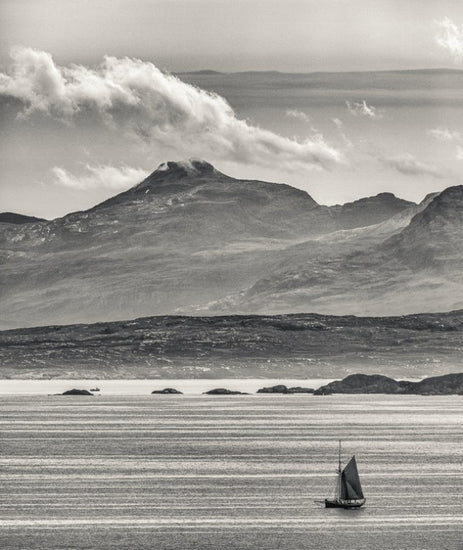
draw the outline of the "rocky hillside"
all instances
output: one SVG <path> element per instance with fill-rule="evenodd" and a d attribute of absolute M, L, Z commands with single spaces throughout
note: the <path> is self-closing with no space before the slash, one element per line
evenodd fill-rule
<path fill-rule="evenodd" d="M 418 205 L 401 200 L 387 193 L 340 206 L 328 207 L 319 205 L 306 193 L 286 185 L 230 178 L 203 161 L 165 162 L 140 184 L 84 212 L 76 212 L 55 220 L 21 224 L 0 223 L 0 328 L 126 319 L 141 316 L 176 314 L 280 313 L 316 311 L 335 314 L 380 315 L 457 309 L 463 307 L 461 276 L 461 187 L 452 188 Z"/>
<path fill-rule="evenodd" d="M 202 378 L 253 378 L 257 377 L 278 378 L 332 378 L 360 371 L 368 373 L 380 371 L 386 375 L 416 378 L 463 369 L 463 310 L 450 313 L 372 318 L 344 316 L 307 315 L 191 317 L 172 316 L 143 318 L 129 321 L 80 325 L 40 327 L 0 332 L 0 378 Z"/>

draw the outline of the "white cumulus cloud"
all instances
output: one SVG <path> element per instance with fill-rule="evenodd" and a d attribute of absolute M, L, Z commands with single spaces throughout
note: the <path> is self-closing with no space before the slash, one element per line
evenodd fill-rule
<path fill-rule="evenodd" d="M 371 105 L 368 105 L 366 101 L 362 100 L 361 102 L 352 102 L 346 101 L 346 105 L 350 113 L 354 116 L 363 116 L 368 117 L 374 119 L 379 119 L 383 116 L 381 112 L 376 108 Z"/>
<path fill-rule="evenodd" d="M 92 68 L 80 65 L 58 66 L 48 52 L 17 46 L 11 52 L 13 62 L 7 73 L 0 73 L 0 94 L 18 98 L 23 104 L 22 116 L 27 116 L 37 112 L 69 123 L 78 121 L 81 115 L 98 117 L 108 127 L 133 133 L 154 146 L 158 144 L 169 147 L 179 155 L 221 159 L 229 161 L 298 170 L 310 168 L 327 168 L 343 161 L 343 154 L 318 135 L 302 140 L 290 139 L 253 125 L 238 117 L 224 98 L 183 82 L 178 78 L 164 73 L 151 63 L 129 58 L 106 57 L 98 67 Z"/>
<path fill-rule="evenodd" d="M 456 159 L 459 160 L 463 160 L 463 147 L 457 145 L 456 150 Z"/>
<path fill-rule="evenodd" d="M 91 189 L 104 188 L 116 191 L 125 190 L 143 180 L 149 174 L 144 170 L 127 166 L 99 165 L 95 166 L 85 165 L 84 169 L 78 174 L 74 174 L 63 168 L 56 166 L 51 169 L 53 176 L 53 183 L 65 187 L 78 190 L 87 190 Z"/>
<path fill-rule="evenodd" d="M 447 17 L 436 23 L 439 27 L 439 32 L 435 38 L 437 43 L 451 54 L 455 62 L 461 62 L 463 59 L 463 28 L 459 27 Z"/>

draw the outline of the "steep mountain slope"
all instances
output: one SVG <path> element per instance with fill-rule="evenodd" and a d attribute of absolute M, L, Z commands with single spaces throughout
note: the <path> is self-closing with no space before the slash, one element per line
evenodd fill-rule
<path fill-rule="evenodd" d="M 460 280 L 463 266 L 463 185 L 447 188 L 434 198 L 430 204 L 421 212 L 416 215 L 405 229 L 385 243 L 385 249 L 390 253 L 395 253 L 400 259 L 414 270 L 429 269 L 438 273 L 445 273 L 452 277 L 456 274 Z"/>
<path fill-rule="evenodd" d="M 320 206 L 306 193 L 286 185 L 236 179 L 226 176 L 205 161 L 165 162 L 140 184 L 84 212 L 76 212 L 55 220 L 22 225 L 0 224 L 0 328 L 61 323 L 87 322 L 166 314 L 316 311 L 330 313 L 389 314 L 461 308 L 461 284 L 456 273 L 462 253 L 459 247 L 452 258 L 452 226 L 459 223 L 462 205 L 457 201 L 452 210 L 444 194 L 428 198 L 421 206 L 406 202 L 386 193 L 341 207 Z M 420 250 L 434 250 L 432 260 L 420 265 L 413 258 L 413 240 L 421 241 Z M 352 226 L 355 220 L 358 226 L 339 231 L 342 226 Z"/>

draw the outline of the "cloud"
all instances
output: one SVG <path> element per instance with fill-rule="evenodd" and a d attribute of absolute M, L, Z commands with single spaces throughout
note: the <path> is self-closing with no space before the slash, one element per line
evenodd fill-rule
<path fill-rule="evenodd" d="M 122 166 L 102 165 L 95 166 L 85 165 L 83 172 L 77 175 L 73 174 L 61 167 L 53 167 L 51 170 L 54 176 L 53 183 L 65 187 L 78 190 L 87 190 L 99 188 L 104 188 L 116 191 L 125 190 L 143 180 L 149 174 L 144 170 L 123 165 Z"/>
<path fill-rule="evenodd" d="M 376 108 L 371 105 L 368 105 L 366 101 L 364 100 L 360 102 L 352 102 L 346 101 L 346 105 L 350 113 L 354 116 L 365 116 L 374 119 L 379 119 L 383 117 L 382 113 Z"/>
<path fill-rule="evenodd" d="M 286 116 L 293 118 L 298 119 L 304 122 L 310 122 L 310 117 L 305 113 L 301 111 L 293 109 L 289 109 L 285 111 Z"/>
<path fill-rule="evenodd" d="M 392 157 L 385 157 L 378 159 L 384 164 L 405 175 L 412 176 L 417 176 L 424 175 L 431 176 L 435 178 L 443 178 L 446 174 L 436 166 L 419 161 L 412 155 L 408 153 Z"/>
<path fill-rule="evenodd" d="M 456 159 L 459 160 L 463 160 L 463 147 L 457 145 L 456 150 Z"/>
<path fill-rule="evenodd" d="M 436 42 L 450 53 L 456 63 L 462 62 L 463 56 L 463 29 L 454 24 L 447 16 L 443 20 L 435 22 L 440 28 L 440 32 L 435 38 Z"/>
<path fill-rule="evenodd" d="M 328 168 L 343 161 L 342 153 L 327 143 L 322 136 L 317 135 L 303 141 L 287 138 L 239 119 L 225 99 L 214 93 L 210 93 L 162 72 L 154 64 L 136 59 L 107 57 L 94 69 L 80 65 L 57 66 L 49 53 L 17 46 L 11 52 L 13 62 L 8 73 L 0 73 L 0 94 L 15 97 L 23 103 L 22 117 L 37 112 L 71 124 L 84 116 L 98 117 L 108 127 L 134 134 L 150 144 L 171 148 L 181 157 L 203 157 L 242 163 L 276 167 L 294 171 L 310 168 Z"/>
<path fill-rule="evenodd" d="M 339 134 L 343 140 L 346 146 L 350 149 L 354 147 L 353 143 L 352 142 L 347 136 L 344 130 L 344 124 L 342 120 L 336 117 L 332 118 L 331 119 L 331 120 L 336 127 L 338 131 Z"/>
<path fill-rule="evenodd" d="M 461 133 L 457 131 L 453 131 L 446 128 L 435 128 L 427 131 L 428 135 L 440 141 L 446 142 L 459 141 L 462 137 Z"/>

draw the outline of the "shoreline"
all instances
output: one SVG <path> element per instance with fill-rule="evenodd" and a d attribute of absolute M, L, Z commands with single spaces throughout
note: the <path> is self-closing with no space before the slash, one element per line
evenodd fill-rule
<path fill-rule="evenodd" d="M 330 378 L 252 378 L 186 379 L 58 379 L 0 379 L 0 395 L 44 395 L 62 392 L 76 388 L 90 390 L 97 387 L 101 390 L 94 395 L 149 395 L 154 390 L 161 390 L 167 387 L 172 387 L 187 395 L 200 395 L 204 392 L 220 387 L 226 388 L 235 391 L 254 393 L 262 387 L 282 384 L 289 387 L 296 386 L 302 386 L 316 389 L 336 379 Z"/>
<path fill-rule="evenodd" d="M 330 395 L 334 394 L 437 395 L 463 395 L 463 373 L 453 373 L 420 379 L 393 379 L 383 375 L 370 375 L 358 373 L 349 375 L 342 380 L 330 378 L 182 378 L 106 379 L 85 378 L 73 379 L 0 379 L 0 395 L 65 395 L 69 393 L 77 395 L 136 396 L 144 396 L 152 394 L 217 395 L 238 395 L 267 394 L 276 395 L 298 394 Z"/>

